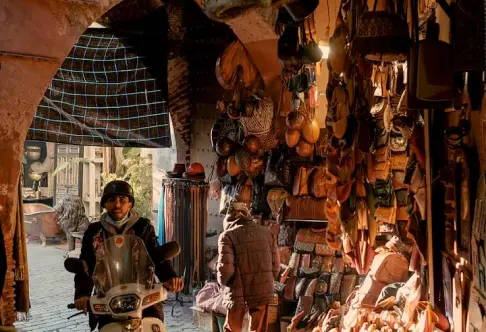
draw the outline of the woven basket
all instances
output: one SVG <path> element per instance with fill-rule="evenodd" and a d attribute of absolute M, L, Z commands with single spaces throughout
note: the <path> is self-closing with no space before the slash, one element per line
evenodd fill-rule
<path fill-rule="evenodd" d="M 244 132 L 245 136 L 251 135 L 255 135 L 259 138 L 263 136 L 271 131 L 273 126 L 274 111 L 274 107 L 273 103 L 270 98 L 266 97 L 260 101 L 259 107 L 255 109 L 251 117 L 244 117 L 240 119 Z"/>

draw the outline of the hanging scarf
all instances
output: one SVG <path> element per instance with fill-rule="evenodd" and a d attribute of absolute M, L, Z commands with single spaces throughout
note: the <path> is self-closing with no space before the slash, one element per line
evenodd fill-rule
<path fill-rule="evenodd" d="M 21 179 L 19 179 L 18 200 L 16 224 L 16 228 L 14 236 L 14 252 L 13 252 L 15 263 L 15 282 L 16 302 L 15 302 L 17 314 L 17 321 L 24 321 L 28 320 L 28 313 L 30 309 L 29 277 L 28 272 L 27 247 L 25 239 L 26 237 L 23 210 L 22 183 Z"/>
<path fill-rule="evenodd" d="M 163 186 L 160 195 L 159 205 L 158 212 L 158 239 L 159 245 L 160 245 L 164 244 L 165 240 L 165 225 L 164 218 L 165 210 L 164 208 L 165 190 Z"/>

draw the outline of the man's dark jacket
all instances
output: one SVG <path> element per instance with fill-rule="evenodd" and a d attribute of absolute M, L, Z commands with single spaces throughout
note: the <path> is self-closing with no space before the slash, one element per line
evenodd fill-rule
<path fill-rule="evenodd" d="M 155 250 L 158 246 L 157 238 L 154 228 L 148 219 L 140 217 L 125 233 L 127 235 L 134 235 L 142 239 L 150 256 L 156 267 L 155 272 L 161 283 L 167 281 L 177 276 L 169 260 L 162 263 L 157 264 L 157 260 L 155 256 Z M 86 262 L 89 270 L 90 276 L 92 276 L 96 262 L 95 250 L 93 244 L 95 237 L 100 235 L 108 238 L 113 235 L 104 228 L 102 222 L 96 222 L 89 225 L 83 236 L 80 258 Z M 93 291 L 94 286 L 91 278 L 80 275 L 75 275 L 75 300 L 84 296 L 91 296 Z M 160 303 L 144 310 L 143 317 L 156 317 L 163 320 L 162 304 Z M 90 314 L 90 326 L 93 330 L 96 325 L 96 319 L 99 323 L 99 328 L 111 322 L 108 316 L 98 316 L 94 320 L 94 316 Z"/>

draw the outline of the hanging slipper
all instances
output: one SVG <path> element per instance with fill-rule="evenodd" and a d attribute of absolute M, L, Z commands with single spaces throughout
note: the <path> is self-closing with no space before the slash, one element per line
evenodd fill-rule
<path fill-rule="evenodd" d="M 338 13 L 338 17 L 336 18 L 335 27 L 336 27 L 332 37 L 330 38 L 329 43 L 330 47 L 329 58 L 330 65 L 333 73 L 339 75 L 345 71 L 348 57 L 346 50 L 346 39 L 348 35 L 348 31 L 341 13 L 341 7 L 339 7 Z"/>
<path fill-rule="evenodd" d="M 353 181 L 352 179 L 341 185 L 339 183 L 336 188 L 336 194 L 337 200 L 341 203 L 343 203 L 347 201 L 351 194 L 351 193 L 353 186 Z"/>

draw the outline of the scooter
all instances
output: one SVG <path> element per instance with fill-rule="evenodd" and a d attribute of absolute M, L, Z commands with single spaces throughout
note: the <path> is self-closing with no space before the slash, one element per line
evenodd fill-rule
<path fill-rule="evenodd" d="M 156 318 L 142 317 L 143 310 L 167 299 L 167 290 L 160 284 L 155 284 L 155 266 L 151 259 L 143 242 L 140 238 L 132 235 L 118 235 L 106 239 L 96 251 L 96 264 L 92 277 L 95 288 L 95 294 L 89 299 L 89 310 L 96 315 L 110 315 L 114 322 L 106 325 L 99 332 L 141 332 L 146 331 L 165 332 L 166 328 L 161 320 Z M 158 248 L 154 258 L 159 262 L 171 259 L 180 253 L 180 247 L 177 242 L 169 242 Z M 87 263 L 77 258 L 67 258 L 64 264 L 67 271 L 89 277 Z M 67 308 L 74 309 L 74 304 L 69 304 Z"/>

